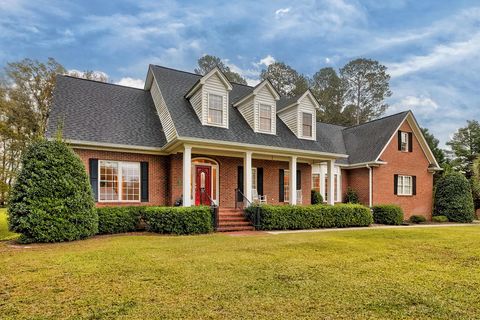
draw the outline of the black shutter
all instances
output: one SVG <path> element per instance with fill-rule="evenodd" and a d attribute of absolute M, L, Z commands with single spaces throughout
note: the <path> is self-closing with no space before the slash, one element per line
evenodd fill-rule
<path fill-rule="evenodd" d="M 237 169 L 237 187 L 243 194 L 244 181 L 243 166 L 238 166 Z M 242 196 L 238 193 L 237 196 L 237 202 L 242 202 L 243 200 Z"/>
<path fill-rule="evenodd" d="M 296 181 L 296 190 L 300 190 L 302 189 L 301 184 L 301 170 L 297 170 Z"/>
<path fill-rule="evenodd" d="M 394 177 L 394 194 L 397 195 L 398 193 L 398 174 L 395 174 Z"/>
<path fill-rule="evenodd" d="M 281 169 L 279 171 L 279 202 L 284 202 L 284 171 L 285 170 Z"/>
<path fill-rule="evenodd" d="M 398 131 L 398 150 L 400 151 L 402 150 L 401 135 L 402 132 L 400 131 Z"/>
<path fill-rule="evenodd" d="M 263 168 L 257 168 L 257 190 L 259 195 L 264 195 L 263 190 Z"/>
<path fill-rule="evenodd" d="M 412 195 L 416 195 L 416 176 L 412 176 Z"/>
<path fill-rule="evenodd" d="M 149 200 L 149 188 L 148 190 L 149 184 L 149 177 L 148 162 L 142 162 L 140 163 L 141 167 L 140 173 L 141 185 L 141 202 L 148 202 Z"/>
<path fill-rule="evenodd" d="M 408 139 L 409 150 L 407 151 L 412 152 L 413 150 L 413 134 L 414 133 L 410 132 L 408 133 L 408 137 L 409 141 Z"/>
<path fill-rule="evenodd" d="M 94 197 L 95 202 L 98 202 L 98 159 L 94 159 L 92 158 L 90 159 L 89 160 L 89 174 L 90 182 Z"/>

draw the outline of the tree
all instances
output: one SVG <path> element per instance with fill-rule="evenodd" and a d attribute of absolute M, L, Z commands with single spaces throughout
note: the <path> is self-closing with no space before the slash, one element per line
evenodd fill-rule
<path fill-rule="evenodd" d="M 51 107 L 53 98 L 53 91 L 55 84 L 57 74 L 66 74 L 66 69 L 53 58 L 48 58 L 47 62 L 43 63 L 36 60 L 26 59 L 19 62 L 8 63 L 6 69 L 6 73 L 11 83 L 11 94 L 15 96 L 17 100 L 23 103 L 29 103 L 31 108 L 35 113 L 39 128 L 37 135 L 42 137 L 46 130 L 47 122 Z"/>
<path fill-rule="evenodd" d="M 308 83 L 308 79 L 303 75 L 297 72 L 296 70 L 282 62 L 274 62 L 268 66 L 266 70 L 262 70 L 260 76 L 261 80 L 269 79 L 273 86 L 277 91 L 280 95 L 292 97 L 300 95 L 304 93 L 309 87 Z"/>
<path fill-rule="evenodd" d="M 83 72 L 76 70 L 70 70 L 69 72 L 68 70 L 68 75 L 79 78 L 98 81 L 107 83 L 109 79 L 108 78 L 107 74 L 103 72 L 90 70 L 84 71 Z"/>
<path fill-rule="evenodd" d="M 474 161 L 472 167 L 472 176 L 470 179 L 471 186 L 475 209 L 479 209 L 480 207 L 480 156 L 478 156 Z"/>
<path fill-rule="evenodd" d="M 21 170 L 14 184 L 8 209 L 9 221 L 9 227 L 11 231 L 21 233 L 21 242 L 55 242 L 82 239 L 96 234 L 98 230 L 98 217 L 89 180 L 84 166 L 78 155 L 61 140 L 49 141 L 42 139 L 31 144 L 23 155 L 22 160 Z"/>
<path fill-rule="evenodd" d="M 349 111 L 353 111 L 354 119 L 354 124 L 358 124 L 366 122 L 379 117 L 384 114 L 388 107 L 384 100 L 392 94 L 389 88 L 389 81 L 390 77 L 386 72 L 387 67 L 374 60 L 361 58 L 349 62 L 345 66 L 340 69 L 340 74 L 345 90 L 345 99 L 346 107 L 350 107 Z"/>
<path fill-rule="evenodd" d="M 442 167 L 447 161 L 444 150 L 439 147 L 439 140 L 435 138 L 433 134 L 429 132 L 430 131 L 426 128 L 421 128 L 423 134 L 427 142 L 439 165 Z"/>
<path fill-rule="evenodd" d="M 467 126 L 461 128 L 454 134 L 452 139 L 446 143 L 451 147 L 454 155 L 454 159 L 451 164 L 458 170 L 464 173 L 468 180 L 472 175 L 472 169 L 473 161 L 480 155 L 480 125 L 478 121 L 474 120 L 467 120 Z"/>
<path fill-rule="evenodd" d="M 218 57 L 210 55 L 205 55 L 197 60 L 198 67 L 193 70 L 197 74 L 204 75 L 211 71 L 213 68 L 218 67 L 225 75 L 229 81 L 241 84 L 247 84 L 246 80 L 239 74 L 233 71 Z"/>
<path fill-rule="evenodd" d="M 458 222 L 472 222 L 474 215 L 474 207 L 471 188 L 469 181 L 460 173 L 454 172 L 455 173 L 446 174 L 440 178 L 435 188 L 434 211 L 434 216 L 446 216 L 449 221 Z"/>
<path fill-rule="evenodd" d="M 317 73 L 315 73 L 311 81 L 311 88 L 312 92 L 319 102 L 321 106 L 321 110 L 318 116 L 318 120 L 322 122 L 343 125 L 349 124 L 348 117 L 344 112 L 344 88 L 341 80 L 336 71 L 330 67 L 320 69 Z"/>

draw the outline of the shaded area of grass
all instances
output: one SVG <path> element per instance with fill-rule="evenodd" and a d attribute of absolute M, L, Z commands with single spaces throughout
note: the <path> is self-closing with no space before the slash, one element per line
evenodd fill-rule
<path fill-rule="evenodd" d="M 105 236 L 78 242 L 22 247 L 12 247 L 4 242 L 0 244 L 0 313 L 4 319 L 30 318 L 53 319 L 64 318 L 79 319 L 214 318 L 276 318 L 402 319 L 406 318 L 465 319 L 478 317 L 480 294 L 480 226 L 454 228 L 369 230 L 353 231 L 233 237 L 220 234 L 197 236 L 171 237 L 145 234 L 136 236 Z"/>
<path fill-rule="evenodd" d="M 6 209 L 2 208 L 0 208 L 0 241 L 9 240 L 14 239 L 18 237 L 18 234 L 8 231 L 7 214 Z"/>

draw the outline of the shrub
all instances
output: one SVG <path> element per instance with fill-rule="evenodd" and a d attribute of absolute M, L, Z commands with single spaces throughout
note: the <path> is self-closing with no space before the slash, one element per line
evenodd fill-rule
<path fill-rule="evenodd" d="M 347 203 L 351 203 L 355 204 L 359 203 L 359 199 L 358 194 L 355 190 L 350 187 L 348 187 L 345 196 L 345 202 Z"/>
<path fill-rule="evenodd" d="M 412 224 L 413 223 L 417 224 L 426 222 L 426 218 L 424 216 L 416 215 L 412 215 L 409 220 Z"/>
<path fill-rule="evenodd" d="M 441 215 L 439 216 L 433 216 L 432 219 L 433 222 L 438 222 L 440 223 L 449 222 L 448 218 L 445 216 Z"/>
<path fill-rule="evenodd" d="M 210 207 L 206 206 L 196 206 L 194 207 L 147 207 L 144 211 L 143 217 L 148 231 L 167 234 L 179 234 L 177 235 L 207 233 L 213 231 L 213 225 Z"/>
<path fill-rule="evenodd" d="M 466 223 L 474 221 L 474 207 L 471 188 L 469 182 L 462 174 L 456 173 L 450 173 L 440 178 L 437 184 L 435 192 L 434 209 L 434 216 L 442 215 L 446 216 L 450 221 Z"/>
<path fill-rule="evenodd" d="M 247 215 L 251 216 L 255 214 L 256 210 L 260 210 L 260 219 L 258 228 L 262 230 L 271 230 L 304 229 L 342 227 L 367 226 L 372 223 L 372 216 L 368 208 L 364 206 L 356 204 L 339 204 L 334 206 L 320 205 L 302 206 L 280 205 L 271 205 L 251 206 L 246 209 Z"/>
<path fill-rule="evenodd" d="M 402 224 L 403 220 L 403 210 L 399 206 L 395 205 L 377 205 L 372 207 L 373 213 L 373 218 L 375 222 L 379 224 L 394 225 L 398 225 Z"/>
<path fill-rule="evenodd" d="M 311 190 L 311 204 L 322 204 L 323 202 L 323 198 L 321 194 L 317 191 L 315 190 Z"/>
<path fill-rule="evenodd" d="M 98 229 L 98 216 L 94 206 L 93 196 L 85 168 L 80 159 L 66 144 L 60 141 L 54 141 L 38 140 L 28 147 L 22 159 L 21 170 L 13 188 L 8 210 L 10 230 L 21 234 L 20 241 L 25 242 L 55 242 L 82 239 L 96 234 Z"/>
<path fill-rule="evenodd" d="M 140 206 L 131 206 L 127 207 L 107 207 L 97 208 L 98 218 L 98 234 L 109 234 L 129 232 L 137 231 L 144 211 L 146 207 Z"/>

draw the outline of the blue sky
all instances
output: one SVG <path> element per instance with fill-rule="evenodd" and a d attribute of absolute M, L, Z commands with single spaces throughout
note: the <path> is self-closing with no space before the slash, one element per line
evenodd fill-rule
<path fill-rule="evenodd" d="M 480 47 L 480 2 L 476 1 L 338 0 L 298 1 L 171 1 L 92 1 L 0 0 L 0 65 L 27 57 L 42 60 L 52 56 L 68 69 L 100 71 L 106 73 L 112 82 L 136 86 L 142 86 L 149 62 L 193 72 L 197 58 L 207 53 L 219 56 L 234 70 L 246 77 L 251 84 L 257 83 L 260 70 L 273 61 L 283 61 L 305 74 L 312 75 L 322 67 L 330 66 L 338 68 L 350 60 L 359 57 L 374 58 L 386 65 L 392 77 L 389 114 L 412 108 L 421 125 L 427 127 L 445 144 L 454 131 L 471 119 L 479 119 Z"/>

